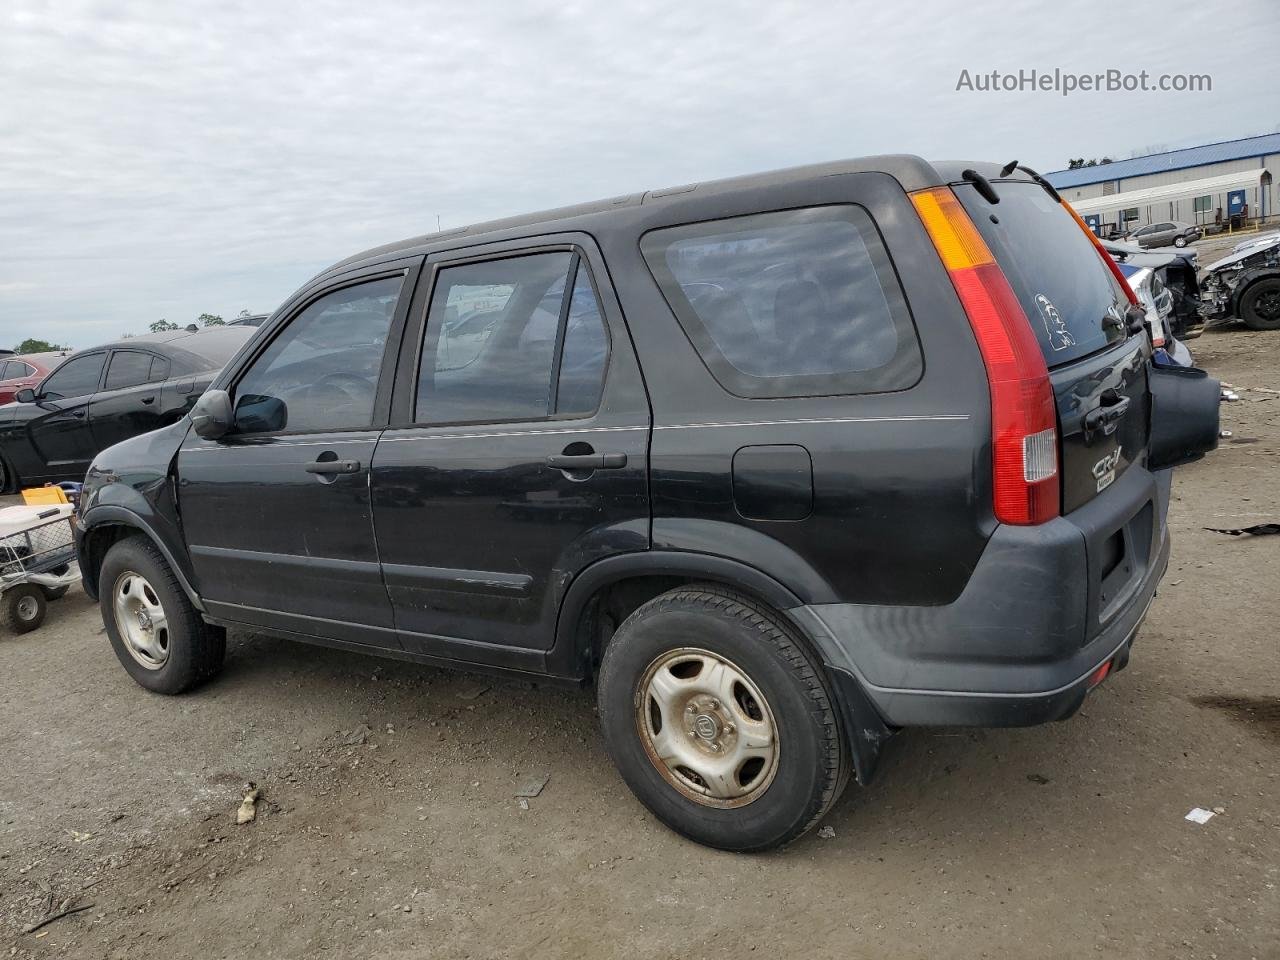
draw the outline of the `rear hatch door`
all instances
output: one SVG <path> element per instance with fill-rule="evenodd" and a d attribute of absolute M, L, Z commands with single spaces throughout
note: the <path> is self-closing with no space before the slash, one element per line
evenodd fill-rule
<path fill-rule="evenodd" d="M 992 182 L 1001 202 L 992 205 L 969 183 L 953 184 L 954 190 L 996 258 L 1033 327 L 1045 358 L 1056 399 L 1061 447 L 1060 470 L 1064 514 L 1080 508 L 1105 491 L 1135 463 L 1144 463 L 1149 415 L 1146 370 L 1149 347 L 1145 334 L 1129 336 L 1125 319 L 1129 296 L 1103 261 L 1098 250 L 1066 209 L 1038 184 L 1021 180 Z"/>

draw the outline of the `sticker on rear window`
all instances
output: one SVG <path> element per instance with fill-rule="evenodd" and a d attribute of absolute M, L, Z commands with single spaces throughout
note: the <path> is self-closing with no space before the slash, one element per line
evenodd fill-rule
<path fill-rule="evenodd" d="M 1058 310 L 1045 294 L 1036 294 L 1034 300 L 1049 339 L 1049 343 L 1054 351 L 1063 350 L 1076 345 L 1076 341 Z"/>

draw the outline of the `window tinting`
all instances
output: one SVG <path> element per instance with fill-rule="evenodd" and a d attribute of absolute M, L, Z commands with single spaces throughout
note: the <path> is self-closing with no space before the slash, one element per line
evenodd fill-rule
<path fill-rule="evenodd" d="M 642 252 L 686 333 L 720 383 L 731 392 L 750 398 L 874 392 L 907 388 L 919 378 L 923 364 L 907 309 L 881 240 L 869 216 L 861 207 L 841 205 L 748 216 L 652 231 L 642 239 Z"/>
<path fill-rule="evenodd" d="M 42 383 L 41 390 L 44 397 L 50 399 L 67 399 L 87 396 L 97 391 L 101 374 L 106 358 L 104 352 L 69 359 Z"/>
<path fill-rule="evenodd" d="M 538 419 L 559 413 L 584 414 L 593 412 L 598 402 L 607 351 L 607 337 L 585 265 L 578 265 L 566 312 L 566 287 L 579 259 L 574 254 L 557 252 L 513 257 L 443 268 L 438 274 L 430 305 L 415 410 L 415 421 L 441 423 Z M 562 344 L 558 390 L 552 391 L 557 347 Z"/>
<path fill-rule="evenodd" d="M 559 371 L 554 413 L 560 414 L 590 414 L 597 409 L 601 395 L 608 348 L 608 336 L 587 268 L 579 262 L 571 295 Z"/>
<path fill-rule="evenodd" d="M 8 362 L 0 361 L 0 382 L 21 377 L 20 366 L 17 362 Z"/>
<path fill-rule="evenodd" d="M 158 356 L 153 356 L 151 362 L 148 376 L 147 378 L 148 382 L 159 382 L 168 378 L 170 367 L 170 361 L 166 358 Z"/>
<path fill-rule="evenodd" d="M 235 389 L 236 428 L 241 433 L 287 431 L 291 432 L 356 429 L 371 426 L 374 400 L 383 353 L 403 278 L 394 277 L 339 289 L 319 299 L 295 316 L 240 380 Z"/>
<path fill-rule="evenodd" d="M 1001 182 L 996 185 L 1000 200 L 995 223 L 991 216 L 993 209 L 969 184 L 954 189 L 1005 274 L 1036 334 L 1048 367 L 1060 365 L 1090 354 L 1125 336 L 1124 318 L 1129 299 L 1085 233 L 1065 209 L 1034 182 Z"/>
<path fill-rule="evenodd" d="M 136 351 L 116 351 L 111 355 L 105 383 L 105 390 L 120 389 L 147 382 L 152 362 L 152 355 Z"/>

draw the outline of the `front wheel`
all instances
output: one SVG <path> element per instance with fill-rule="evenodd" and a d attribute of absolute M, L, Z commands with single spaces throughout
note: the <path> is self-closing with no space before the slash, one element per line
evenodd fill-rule
<path fill-rule="evenodd" d="M 778 614 L 750 599 L 711 585 L 674 589 L 639 607 L 619 628 L 606 649 L 598 679 L 598 704 L 606 746 L 618 769 L 637 797 L 668 827 L 702 844 L 733 851 L 760 851 L 786 844 L 811 828 L 835 802 L 847 779 L 848 764 L 832 700 L 817 662 L 805 651 Z"/>
<path fill-rule="evenodd" d="M 1280 278 L 1267 278 L 1258 281 L 1249 286 L 1240 300 L 1240 317 L 1249 328 L 1256 330 L 1273 330 L 1280 329 Z"/>
<path fill-rule="evenodd" d="M 107 633 L 119 661 L 134 680 L 147 689 L 164 694 L 180 694 L 215 674 L 221 667 L 225 653 L 225 631 L 204 623 L 159 551 L 149 541 L 137 536 L 119 541 L 110 548 L 102 564 L 99 582 L 99 603 Z"/>
<path fill-rule="evenodd" d="M 1174 245 L 1177 247 L 1182 248 L 1186 246 L 1188 242 L 1187 238 L 1184 236 L 1179 236 L 1174 239 Z"/>

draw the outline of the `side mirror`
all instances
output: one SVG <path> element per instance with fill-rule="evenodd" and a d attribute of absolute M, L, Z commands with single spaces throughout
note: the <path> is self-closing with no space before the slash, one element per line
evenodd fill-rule
<path fill-rule="evenodd" d="M 17 391 L 14 397 L 15 401 L 21 403 L 34 403 L 36 400 L 36 394 L 33 388 L 24 388 Z"/>
<path fill-rule="evenodd" d="M 219 439 L 230 431 L 234 423 L 234 414 L 229 394 L 223 390 L 206 390 L 195 403 L 190 414 L 194 431 L 201 437 L 207 439 Z"/>

